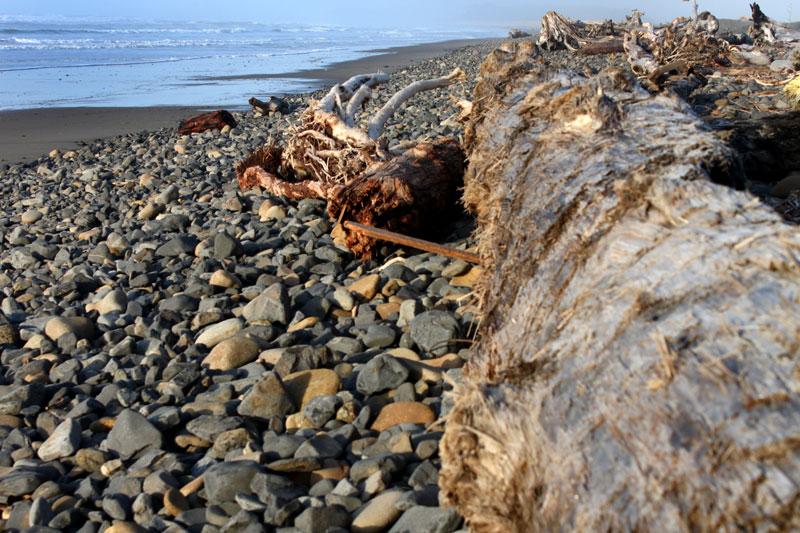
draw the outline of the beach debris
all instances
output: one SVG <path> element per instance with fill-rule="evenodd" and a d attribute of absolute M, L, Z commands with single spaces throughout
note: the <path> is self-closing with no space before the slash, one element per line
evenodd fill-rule
<path fill-rule="evenodd" d="M 800 110 L 800 75 L 796 75 L 794 79 L 785 86 L 783 91 L 787 100 L 793 108 Z"/>
<path fill-rule="evenodd" d="M 800 428 L 796 363 L 797 319 L 800 314 L 800 234 L 751 195 L 716 183 L 734 181 L 736 153 L 717 137 L 677 98 L 648 94 L 628 73 L 610 68 L 588 79 L 541 65 L 529 49 L 511 41 L 484 63 L 465 143 L 469 163 L 463 201 L 476 212 L 484 271 L 475 289 L 481 301 L 481 326 L 440 443 L 442 496 L 460 512 L 473 532 L 637 530 L 649 523 L 671 530 L 790 530 L 799 526 L 797 474 L 800 457 L 796 442 Z"/>
<path fill-rule="evenodd" d="M 438 236 L 447 220 L 453 219 L 458 211 L 465 164 L 464 151 L 454 139 L 444 138 L 431 143 L 422 142 L 400 155 L 371 168 L 345 185 L 329 198 L 328 212 L 332 219 L 344 221 L 346 246 L 360 258 L 369 259 L 376 256 L 380 241 L 373 236 L 349 227 L 345 222 L 350 221 L 369 226 L 424 238 Z"/>
<path fill-rule="evenodd" d="M 226 125 L 234 128 L 237 124 L 233 116 L 227 110 L 219 110 L 212 112 L 190 116 L 179 123 L 177 133 L 183 135 L 188 135 L 194 133 L 200 133 L 212 129 L 222 130 Z"/>
<path fill-rule="evenodd" d="M 554 11 L 549 11 L 542 17 L 540 34 L 536 44 L 547 50 L 556 50 L 565 48 L 572 51 L 576 51 L 586 42 L 586 38 L 573 22 L 570 21 L 562 15 Z"/>
<path fill-rule="evenodd" d="M 295 199 L 322 198 L 330 201 L 331 216 L 344 221 L 348 220 L 421 237 L 435 233 L 430 230 L 444 226 L 441 222 L 457 205 L 464 165 L 463 152 L 453 139 L 443 138 L 433 142 L 415 142 L 411 148 L 403 151 L 389 150 L 382 136 L 386 123 L 402 104 L 419 92 L 448 86 L 464 78 L 464 73 L 456 68 L 448 76 L 414 82 L 394 94 L 373 116 L 364 130 L 356 127 L 355 113 L 372 95 L 373 89 L 389 80 L 389 75 L 382 73 L 359 75 L 333 87 L 321 100 L 309 106 L 301 117 L 301 123 L 288 140 L 286 147 L 277 147 L 273 143 L 258 149 L 236 167 L 240 189 L 259 186 L 269 193 Z M 356 246 L 354 252 L 363 259 L 373 257 L 378 242 L 375 238 L 346 230 L 349 245 Z"/>
<path fill-rule="evenodd" d="M 265 101 L 252 97 L 247 101 L 253 108 L 253 110 L 262 114 L 266 114 L 276 112 L 286 112 L 289 108 L 289 104 L 283 99 L 278 97 L 271 96 Z"/>
<path fill-rule="evenodd" d="M 511 39 L 516 39 L 529 37 L 532 35 L 529 33 L 516 28 L 511 28 L 509 31 L 508 38 Z"/>

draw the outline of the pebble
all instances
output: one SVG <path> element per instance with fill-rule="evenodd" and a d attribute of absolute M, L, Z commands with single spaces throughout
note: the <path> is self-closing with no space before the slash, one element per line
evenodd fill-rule
<path fill-rule="evenodd" d="M 389 533 L 414 533 L 423 531 L 433 533 L 451 533 L 457 530 L 461 525 L 463 520 L 453 507 L 441 508 L 436 508 L 420 506 L 415 506 L 404 511 L 402 515 L 389 530 Z"/>
<path fill-rule="evenodd" d="M 95 329 L 94 324 L 89 318 L 81 317 L 55 317 L 49 320 L 46 325 L 44 331 L 47 336 L 52 340 L 56 340 L 63 335 L 70 333 L 81 339 L 89 339 L 93 337 Z"/>
<path fill-rule="evenodd" d="M 341 387 L 341 380 L 339 376 L 335 371 L 325 368 L 301 371 L 289 374 L 285 377 L 283 382 L 285 390 L 293 402 L 300 410 L 304 409 L 310 400 L 317 396 L 332 395 L 338 393 Z"/>
<path fill-rule="evenodd" d="M 204 345 L 210 348 L 214 347 L 221 342 L 232 337 L 241 331 L 245 325 L 244 321 L 239 318 L 231 318 L 208 326 L 202 330 L 195 340 L 196 343 Z"/>
<path fill-rule="evenodd" d="M 238 368 L 255 360 L 258 356 L 260 352 L 259 345 L 248 339 L 240 337 L 235 337 L 226 339 L 216 344 L 209 354 L 204 358 L 202 364 L 212 370 L 217 370 L 224 371 Z"/>
<path fill-rule="evenodd" d="M 391 427 L 401 424 L 408 423 L 425 425 L 435 420 L 436 416 L 432 409 L 423 403 L 419 402 L 394 402 L 383 407 L 370 428 L 376 431 L 381 432 Z"/>
<path fill-rule="evenodd" d="M 380 283 L 380 276 L 377 274 L 370 274 L 359 279 L 348 286 L 347 289 L 350 293 L 354 294 L 364 301 L 370 300 L 374 298 L 378 291 Z"/>
<path fill-rule="evenodd" d="M 353 533 L 378 533 L 384 531 L 395 522 L 402 512 L 395 507 L 395 502 L 403 495 L 403 491 L 399 490 L 387 490 L 366 503 L 355 512 L 353 516 L 353 520 L 350 527 Z"/>
<path fill-rule="evenodd" d="M 68 418 L 58 426 L 42 444 L 37 453 L 40 459 L 46 462 L 73 455 L 80 445 L 81 437 L 81 428 L 79 423 L 73 418 Z"/>
<path fill-rule="evenodd" d="M 243 416 L 257 417 L 267 419 L 274 416 L 281 417 L 296 411 L 295 405 L 290 399 L 285 390 L 280 376 L 273 372 L 267 372 L 264 377 L 247 392 L 242 399 L 237 409 L 238 413 Z"/>

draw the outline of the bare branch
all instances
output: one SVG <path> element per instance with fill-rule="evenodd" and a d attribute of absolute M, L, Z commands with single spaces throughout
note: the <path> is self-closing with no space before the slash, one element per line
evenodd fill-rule
<path fill-rule="evenodd" d="M 441 78 L 417 81 L 411 84 L 394 95 L 379 111 L 371 120 L 368 127 L 368 136 L 372 139 L 376 139 L 380 137 L 383 132 L 384 126 L 386 122 L 404 102 L 419 92 L 446 87 L 457 81 L 465 78 L 465 74 L 460 68 L 456 68 L 447 76 Z"/>

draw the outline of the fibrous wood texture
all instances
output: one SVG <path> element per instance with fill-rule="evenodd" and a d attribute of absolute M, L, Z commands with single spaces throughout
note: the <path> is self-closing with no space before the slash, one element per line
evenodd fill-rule
<path fill-rule="evenodd" d="M 729 173 L 733 151 L 708 132 L 676 96 L 650 95 L 618 71 L 605 71 L 589 79 L 535 65 L 528 48 L 511 44 L 485 61 L 466 138 L 469 166 L 465 179 L 465 201 L 477 213 L 485 275 L 477 288 L 484 314 L 473 356 L 457 389 L 441 447 L 440 487 L 475 531 L 764 531 L 797 528 L 800 475 L 800 408 L 798 366 L 800 299 L 800 235 L 748 194 L 713 183 Z"/>
<path fill-rule="evenodd" d="M 333 219 L 354 222 L 418 237 L 435 236 L 436 232 L 447 225 L 458 202 L 460 188 L 463 184 L 464 163 L 464 151 L 454 139 L 443 138 L 433 143 L 421 143 L 401 155 L 372 167 L 339 190 L 330 198 L 328 212 Z M 347 246 L 361 259 L 371 259 L 377 251 L 379 241 L 373 237 L 361 232 L 345 229 Z"/>
<path fill-rule="evenodd" d="M 219 110 L 217 111 L 195 115 L 187 118 L 181 121 L 177 130 L 178 134 L 186 135 L 194 133 L 200 133 L 212 129 L 223 129 L 225 126 L 236 127 L 237 123 L 231 114 L 225 110 Z"/>

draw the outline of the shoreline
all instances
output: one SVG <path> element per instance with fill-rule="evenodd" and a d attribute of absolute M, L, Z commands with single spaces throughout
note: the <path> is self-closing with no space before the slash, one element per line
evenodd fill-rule
<path fill-rule="evenodd" d="M 64 151 L 72 150 L 85 143 L 131 133 L 156 130 L 165 127 L 176 127 L 181 119 L 202 112 L 221 107 L 209 106 L 200 107 L 167 105 L 147 107 L 84 107 L 40 108 L 0 111 L 0 164 L 26 163 L 47 155 L 53 149 Z M 380 69 L 391 74 L 420 61 L 440 56 L 455 50 L 493 40 L 484 38 L 455 40 L 367 51 L 375 54 L 358 59 L 335 63 L 322 68 L 273 74 L 247 74 L 206 78 L 201 80 L 221 82 L 238 79 L 273 79 L 278 78 L 316 80 L 317 90 L 345 80 L 354 75 L 374 72 Z M 225 107 L 233 111 L 250 109 L 245 103 L 250 95 L 242 95 L 243 105 Z M 313 91 L 296 94 L 309 94 Z"/>

